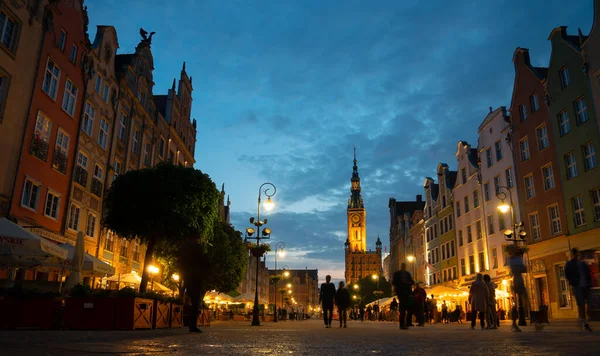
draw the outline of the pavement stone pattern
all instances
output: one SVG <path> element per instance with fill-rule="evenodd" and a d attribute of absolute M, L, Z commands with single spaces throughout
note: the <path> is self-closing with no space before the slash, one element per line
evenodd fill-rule
<path fill-rule="evenodd" d="M 18 356 L 57 355 L 73 356 L 78 355 L 365 355 L 369 354 L 392 355 L 574 355 L 600 355 L 600 323 L 591 323 L 596 332 L 584 332 L 575 321 L 545 325 L 543 331 L 536 331 L 533 326 L 522 327 L 523 333 L 510 332 L 510 324 L 504 324 L 497 330 L 469 330 L 470 324 L 436 324 L 423 327 L 413 327 L 409 330 L 399 330 L 398 325 L 390 322 L 370 322 L 350 321 L 347 329 L 340 328 L 335 320 L 331 329 L 326 329 L 322 321 L 313 319 L 302 321 L 264 322 L 258 327 L 253 327 L 247 322 L 213 322 L 211 326 L 203 328 L 203 334 L 190 334 L 187 329 L 120 331 L 78 331 L 0 330 L 0 355 Z"/>

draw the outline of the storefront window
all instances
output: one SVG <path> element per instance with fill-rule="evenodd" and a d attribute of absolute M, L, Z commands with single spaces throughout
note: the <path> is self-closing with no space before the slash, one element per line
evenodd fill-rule
<path fill-rule="evenodd" d="M 558 297 L 559 307 L 564 308 L 571 306 L 570 299 L 570 293 L 568 283 L 564 273 L 564 265 L 556 266 L 557 270 L 558 284 Z"/>

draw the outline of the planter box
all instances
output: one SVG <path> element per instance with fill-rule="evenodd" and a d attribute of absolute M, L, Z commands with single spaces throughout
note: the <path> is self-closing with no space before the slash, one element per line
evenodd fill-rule
<path fill-rule="evenodd" d="M 179 328 L 183 327 L 183 306 L 178 304 L 174 304 L 172 303 L 170 304 L 169 321 L 169 328 L 173 329 L 175 328 Z"/>
<path fill-rule="evenodd" d="M 88 297 L 86 298 L 67 298 L 65 301 L 65 308 L 63 322 L 63 328 L 77 330 L 112 330 L 115 328 L 116 314 L 116 305 L 119 298 L 95 297 Z"/>
<path fill-rule="evenodd" d="M 198 314 L 197 325 L 200 326 L 210 326 L 211 316 L 211 311 L 208 309 L 201 309 Z"/>
<path fill-rule="evenodd" d="M 115 322 L 115 330 L 151 329 L 154 310 L 154 300 L 134 297 L 123 297 L 121 298 L 115 298 L 115 313 L 116 317 Z"/>
<path fill-rule="evenodd" d="M 170 303 L 166 303 L 158 300 L 154 300 L 154 311 L 152 320 L 153 320 L 152 328 L 154 329 L 169 328 L 169 323 Z"/>
<path fill-rule="evenodd" d="M 60 328 L 62 299 L 46 298 L 19 299 L 15 297 L 5 297 L 0 300 L 0 329 L 30 328 L 49 329 L 56 329 Z"/>

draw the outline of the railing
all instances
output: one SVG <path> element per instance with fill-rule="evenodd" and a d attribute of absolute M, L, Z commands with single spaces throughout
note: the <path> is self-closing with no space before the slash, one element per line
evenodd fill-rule
<path fill-rule="evenodd" d="M 87 187 L 88 172 L 82 167 L 81 166 L 77 166 L 75 170 L 75 179 L 74 177 L 75 182 L 79 184 L 84 187 Z"/>

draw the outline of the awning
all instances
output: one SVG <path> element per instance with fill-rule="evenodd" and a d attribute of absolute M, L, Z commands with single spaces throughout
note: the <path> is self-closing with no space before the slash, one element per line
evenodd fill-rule
<path fill-rule="evenodd" d="M 249 293 L 245 293 L 233 298 L 233 301 L 240 303 L 254 303 L 255 298 L 254 294 Z M 268 301 L 265 300 L 259 296 L 259 304 L 268 304 Z"/>
<path fill-rule="evenodd" d="M 366 306 L 373 306 L 377 304 L 379 304 L 380 307 L 384 307 L 385 306 L 390 305 L 394 298 L 395 297 L 385 297 L 387 298 L 383 298 L 379 299 L 379 301 L 376 300 L 372 302 L 367 304 Z"/>
<path fill-rule="evenodd" d="M 120 282 L 118 283 L 133 284 L 137 285 L 141 284 L 141 276 L 134 272 L 124 274 L 116 274 L 106 279 L 107 281 Z M 153 281 L 151 284 L 149 280 L 149 290 L 151 287 L 154 291 L 163 292 L 168 292 L 172 294 L 173 290 L 163 285 L 156 281 Z"/>
<path fill-rule="evenodd" d="M 443 298 L 464 298 L 468 297 L 468 291 L 455 288 L 440 285 L 429 288 L 426 288 L 427 297 L 433 294 L 436 299 Z"/>
<path fill-rule="evenodd" d="M 84 262 L 82 270 L 82 275 L 91 275 L 95 277 L 100 277 L 111 276 L 115 274 L 115 268 L 95 257 L 87 253 L 86 253 L 84 257 Z M 70 269 L 71 262 L 75 250 L 75 246 L 67 243 L 59 245 L 68 251 L 68 255 L 67 260 L 63 263 Z"/>
<path fill-rule="evenodd" d="M 231 302 L 233 301 L 233 297 L 223 293 L 219 293 L 215 291 L 211 291 L 206 293 L 203 300 L 206 302 Z"/>
<path fill-rule="evenodd" d="M 68 254 L 67 250 L 48 240 L 34 234 L 5 218 L 0 218 L 0 266 L 5 267 L 26 267 L 33 268 L 48 263 L 58 263 L 62 260 L 66 259 Z"/>

